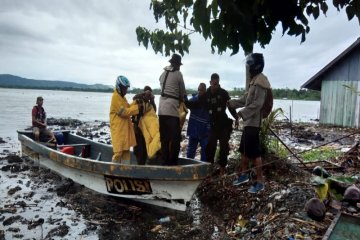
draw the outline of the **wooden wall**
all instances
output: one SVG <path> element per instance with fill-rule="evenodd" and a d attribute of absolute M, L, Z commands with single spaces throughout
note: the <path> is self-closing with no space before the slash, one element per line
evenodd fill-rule
<path fill-rule="evenodd" d="M 351 54 L 335 66 L 323 76 L 321 86 L 321 96 L 320 119 L 320 123 L 339 126 L 360 128 L 360 111 L 359 107 L 360 99 L 360 47 Z M 350 86 L 355 90 L 351 90 L 343 85 Z"/>

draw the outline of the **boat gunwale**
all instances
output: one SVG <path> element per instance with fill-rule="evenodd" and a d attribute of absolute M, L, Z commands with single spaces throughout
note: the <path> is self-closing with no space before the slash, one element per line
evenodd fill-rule
<path fill-rule="evenodd" d="M 359 217 L 351 215 L 341 211 L 337 211 L 339 212 L 335 215 L 335 217 L 328 228 L 322 239 L 323 240 L 327 240 L 331 239 L 332 235 L 333 234 L 338 223 L 340 222 L 341 218 L 353 219 L 357 219 L 359 222 L 360 218 Z"/>
<path fill-rule="evenodd" d="M 49 159 L 62 165 L 80 170 L 104 175 L 124 177 L 133 178 L 137 178 L 157 180 L 180 181 L 187 181 L 202 180 L 206 178 L 208 174 L 210 163 L 202 162 L 194 159 L 190 159 L 196 163 L 191 164 L 172 166 L 148 165 L 126 165 L 117 163 L 100 161 L 66 154 L 39 143 L 35 141 L 27 135 L 28 131 L 18 131 L 18 138 L 22 144 L 32 149 L 32 151 L 37 152 L 42 155 L 44 155 Z M 68 131 L 73 137 L 81 138 L 88 141 L 90 140 L 73 134 Z M 103 145 L 107 147 L 108 145 L 101 143 L 93 142 L 94 144 Z M 146 176 L 145 172 L 152 173 Z"/>

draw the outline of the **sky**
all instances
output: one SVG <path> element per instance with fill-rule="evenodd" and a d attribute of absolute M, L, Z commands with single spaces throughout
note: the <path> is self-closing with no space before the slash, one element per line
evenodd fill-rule
<path fill-rule="evenodd" d="M 149 9 L 150 0 L 108 0 L 104 1 L 90 0 L 0 0 L 0 74 L 10 74 L 31 79 L 72 81 L 77 83 L 114 85 L 117 75 L 124 75 L 131 81 L 131 87 L 142 88 L 146 85 L 156 88 L 160 88 L 158 79 L 170 58 L 153 51 L 151 46 L 146 50 L 144 46 L 138 44 L 135 30 L 138 25 L 152 30 L 165 27 L 163 22 L 156 23 L 152 13 Z M 278 28 L 269 44 L 264 49 L 255 44 L 254 51 L 264 53 L 265 63 L 264 71 L 273 88 L 284 88 L 297 89 L 360 37 L 360 26 L 357 18 L 348 21 L 345 11 L 337 12 L 329 0 L 329 10 L 326 17 L 322 15 L 315 21 L 310 18 L 310 31 L 305 42 L 300 44 L 301 38 L 282 34 L 282 29 Z M 242 51 L 231 57 L 231 50 L 220 55 L 211 53 L 210 41 L 205 41 L 199 34 L 192 34 L 191 39 L 190 53 L 183 56 L 181 69 L 184 79 L 186 88 L 196 89 L 200 82 L 209 83 L 210 75 L 216 71 L 220 76 L 220 83 L 222 87 L 229 90 L 245 87 L 245 57 Z"/>

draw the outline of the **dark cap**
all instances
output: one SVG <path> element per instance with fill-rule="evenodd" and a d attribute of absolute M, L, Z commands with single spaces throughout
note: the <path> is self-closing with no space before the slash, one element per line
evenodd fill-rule
<path fill-rule="evenodd" d="M 173 54 L 171 59 L 169 61 L 171 64 L 182 65 L 181 60 L 181 56 L 177 54 Z"/>
<path fill-rule="evenodd" d="M 149 86 L 145 86 L 143 90 L 144 92 L 147 91 L 147 90 L 152 92 L 152 88 Z"/>
<path fill-rule="evenodd" d="M 39 101 L 43 100 L 43 97 L 42 96 L 38 96 L 37 99 L 37 101 Z"/>

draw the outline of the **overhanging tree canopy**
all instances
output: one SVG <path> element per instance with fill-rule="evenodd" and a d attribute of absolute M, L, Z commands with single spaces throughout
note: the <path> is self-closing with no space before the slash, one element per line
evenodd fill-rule
<path fill-rule="evenodd" d="M 189 53 L 189 47 L 191 43 L 189 35 L 196 32 L 202 34 L 205 40 L 210 38 L 212 53 L 222 54 L 228 49 L 232 51 L 232 55 L 237 54 L 241 46 L 245 54 L 252 52 L 255 43 L 259 43 L 261 47 L 265 47 L 271 40 L 277 25 L 281 25 L 283 35 L 287 34 L 291 36 L 301 37 L 301 42 L 306 41 L 306 35 L 310 30 L 308 18 L 311 17 L 318 18 L 320 14 L 326 15 L 328 8 L 327 0 L 215 0 L 211 1 L 203 0 L 166 0 L 160 1 L 152 0 L 150 6 L 157 22 L 164 17 L 167 31 L 161 29 L 149 30 L 140 26 L 136 29 L 137 38 L 138 42 L 148 48 L 149 42 L 156 53 L 161 53 L 167 56 L 176 51 L 182 55 L 186 52 Z M 360 0 L 333 0 L 332 4 L 339 11 L 345 8 L 349 21 L 357 17 L 360 25 Z"/>

